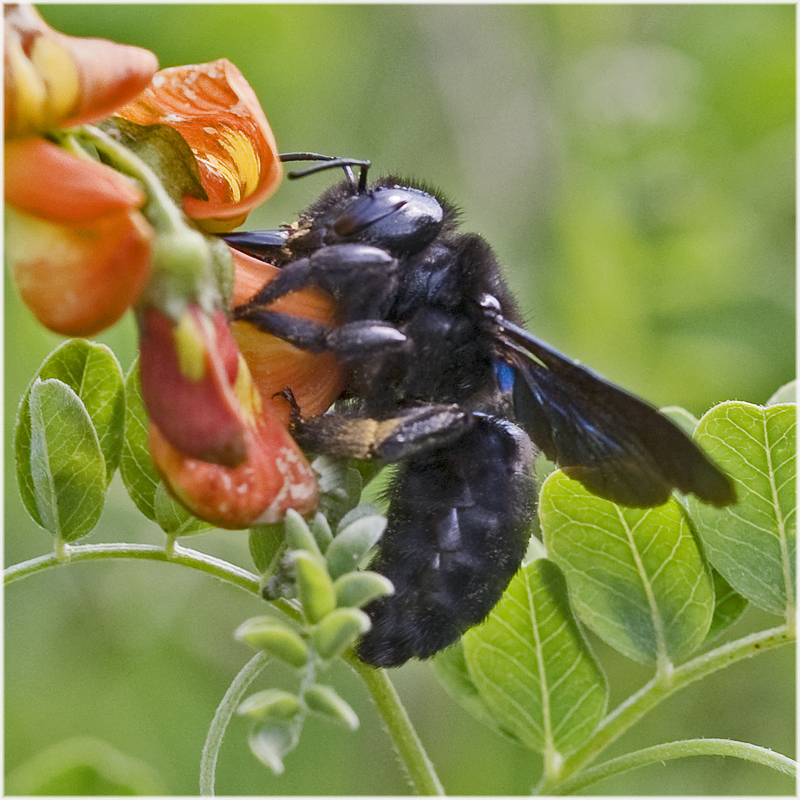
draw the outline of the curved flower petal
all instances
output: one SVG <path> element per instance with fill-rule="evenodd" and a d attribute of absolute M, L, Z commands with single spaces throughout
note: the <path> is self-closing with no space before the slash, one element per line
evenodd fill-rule
<path fill-rule="evenodd" d="M 144 204 L 145 196 L 132 180 L 100 162 L 74 155 L 47 140 L 34 138 L 6 143 L 4 155 L 5 201 L 22 211 L 57 222 L 69 222 L 87 220 L 109 213 L 138 208 Z"/>
<path fill-rule="evenodd" d="M 269 414 L 261 417 L 257 426 L 247 428 L 246 438 L 247 458 L 240 466 L 229 467 L 189 458 L 171 446 L 152 422 L 149 431 L 149 447 L 153 461 L 171 493 L 195 515 L 223 528 L 242 528 L 279 521 L 290 508 L 306 515 L 316 508 L 318 501 L 316 478 L 312 469 L 283 424 Z"/>
<path fill-rule="evenodd" d="M 238 69 L 225 58 L 211 63 L 170 68 L 159 71 L 151 84 L 135 101 L 117 111 L 117 115 L 141 125 L 166 124 L 178 131 L 191 148 L 197 160 L 203 185 L 209 200 L 184 197 L 184 211 L 210 232 L 230 231 L 242 224 L 248 213 L 272 193 L 280 181 L 282 171 L 273 135 L 255 94 Z"/>
<path fill-rule="evenodd" d="M 141 308 L 137 316 L 140 339 L 140 369 L 143 399 L 150 418 L 173 447 L 185 456 L 234 467 L 243 462 L 247 456 L 245 432 L 247 425 L 246 412 L 233 390 L 239 368 L 238 353 L 223 314 L 218 311 L 209 317 L 197 304 L 186 309 L 177 323 L 155 307 Z"/>
<path fill-rule="evenodd" d="M 149 82 L 158 67 L 155 54 L 141 48 L 98 39 L 67 36 L 49 27 L 30 5 L 4 6 L 4 47 L 5 138 L 32 136 L 57 126 L 69 127 L 107 117 L 114 109 L 135 97 Z"/>
<path fill-rule="evenodd" d="M 288 426 L 290 411 L 289 405 L 282 397 L 274 397 L 289 386 L 303 415 L 310 416 L 324 413 L 343 390 L 345 381 L 344 371 L 335 356 L 330 353 L 313 354 L 299 349 L 278 338 L 262 332 L 246 321 L 235 321 L 230 325 L 233 335 L 266 404 L 271 405 L 274 413 Z M 270 307 L 278 311 L 333 326 L 336 320 L 335 300 L 320 289 L 304 289 L 281 298 Z M 251 297 L 279 272 L 277 268 L 233 249 L 235 276 L 233 306 L 240 305 Z"/>
<path fill-rule="evenodd" d="M 113 324 L 139 296 L 147 280 L 152 247 L 152 229 L 138 210 L 127 209 L 105 214 L 79 223 L 61 224 L 36 217 L 6 206 L 5 251 L 15 282 L 23 300 L 43 325 L 56 332 L 69 336 L 89 336 Z"/>

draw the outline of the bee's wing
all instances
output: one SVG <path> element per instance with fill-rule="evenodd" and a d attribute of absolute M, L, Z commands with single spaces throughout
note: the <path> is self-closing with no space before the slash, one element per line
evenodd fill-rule
<path fill-rule="evenodd" d="M 570 359 L 516 325 L 502 321 L 508 358 L 516 373 L 513 391 L 513 402 L 517 419 L 544 453 L 568 474 L 583 483 L 593 493 L 624 505 L 645 507 L 665 503 L 673 489 L 695 494 L 701 499 L 721 507 L 736 501 L 733 483 L 678 426 L 652 406 Z"/>

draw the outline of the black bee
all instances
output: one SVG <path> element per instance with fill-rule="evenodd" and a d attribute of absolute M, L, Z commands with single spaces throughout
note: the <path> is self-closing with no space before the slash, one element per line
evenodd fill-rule
<path fill-rule="evenodd" d="M 229 244 L 283 270 L 247 303 L 234 309 L 234 316 L 311 352 L 333 351 L 348 373 L 345 392 L 333 412 L 295 421 L 294 435 L 310 451 L 399 463 L 389 493 L 388 525 L 371 567 L 392 580 L 396 594 L 373 601 L 366 609 L 374 624 L 358 645 L 361 660 L 379 667 L 398 666 L 412 657 L 426 658 L 457 640 L 464 631 L 486 618 L 523 561 L 535 491 L 529 473 L 537 447 L 593 493 L 625 505 L 644 507 L 664 503 L 675 488 L 719 506 L 735 502 L 733 484 L 686 434 L 653 407 L 553 349 L 520 327 L 520 318 L 490 246 L 478 235 L 458 232 L 455 209 L 435 191 L 415 182 L 386 177 L 367 185 L 367 162 L 289 153 L 282 160 L 323 160 L 293 177 L 334 166 L 344 168 L 347 178 L 321 195 L 293 225 L 277 230 L 226 235 Z M 269 309 L 280 296 L 313 285 L 334 295 L 342 323 L 331 328 Z M 350 167 L 362 167 L 357 181 Z"/>

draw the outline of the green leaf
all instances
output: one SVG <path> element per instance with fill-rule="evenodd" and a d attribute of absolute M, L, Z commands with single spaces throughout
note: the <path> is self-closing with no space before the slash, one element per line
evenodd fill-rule
<path fill-rule="evenodd" d="M 540 558 L 521 569 L 485 623 L 468 631 L 462 638 L 465 659 L 472 681 L 498 724 L 530 748 L 556 758 L 573 750 L 588 738 L 603 716 L 607 701 L 606 681 L 570 609 L 564 577 L 552 561 Z"/>
<path fill-rule="evenodd" d="M 778 389 L 768 400 L 765 404 L 768 406 L 787 403 L 797 403 L 797 380 L 792 380 Z"/>
<path fill-rule="evenodd" d="M 343 725 L 354 732 L 359 726 L 359 720 L 357 715 L 350 705 L 331 687 L 323 684 L 313 684 L 306 691 L 303 696 L 309 710 L 321 716 Z"/>
<path fill-rule="evenodd" d="M 666 416 L 679 426 L 682 430 L 690 436 L 692 435 L 698 423 L 697 418 L 684 408 L 679 406 L 662 407 L 659 412 Z"/>
<path fill-rule="evenodd" d="M 370 628 L 370 619 L 364 612 L 355 608 L 346 607 L 335 609 L 326 615 L 313 629 L 312 640 L 316 651 L 323 660 L 331 660 L 342 653 Z"/>
<path fill-rule="evenodd" d="M 361 608 L 369 602 L 379 596 L 394 593 L 394 586 L 389 579 L 378 573 L 370 571 L 353 571 L 342 575 L 334 581 L 334 588 L 336 595 L 337 607 L 350 607 Z"/>
<path fill-rule="evenodd" d="M 275 620 L 269 617 L 262 616 L 247 620 L 238 627 L 235 633 L 236 638 L 246 643 L 254 649 L 265 651 L 298 668 L 304 666 L 308 660 L 309 652 L 308 647 L 297 632 L 281 621 Z"/>
<path fill-rule="evenodd" d="M 283 762 L 284 757 L 295 748 L 299 740 L 300 726 L 297 722 L 300 718 L 296 717 L 288 721 L 274 720 L 258 725 L 252 729 L 248 737 L 248 743 L 251 750 L 256 757 L 276 774 L 282 774 L 285 768 Z"/>
<path fill-rule="evenodd" d="M 387 522 L 386 518 L 378 515 L 361 517 L 352 522 L 338 533 L 328 548 L 325 556 L 331 576 L 336 578 L 355 569 L 384 532 Z"/>
<path fill-rule="evenodd" d="M 173 537 L 185 536 L 203 532 L 212 528 L 211 524 L 195 517 L 170 495 L 164 483 L 160 481 L 156 489 L 154 501 L 155 520 L 165 533 Z"/>
<path fill-rule="evenodd" d="M 748 605 L 748 601 L 736 592 L 718 572 L 712 569 L 712 575 L 714 588 L 715 602 L 714 612 L 706 641 L 716 638 L 734 622 L 738 619 Z"/>
<path fill-rule="evenodd" d="M 285 530 L 282 522 L 252 527 L 249 532 L 249 545 L 250 553 L 257 571 L 262 575 L 270 575 L 274 573 L 285 550 Z"/>
<path fill-rule="evenodd" d="M 296 550 L 291 555 L 294 568 L 298 595 L 300 599 L 304 614 L 309 622 L 316 623 L 336 607 L 336 596 L 331 578 L 322 561 L 317 557 L 304 550 Z"/>
<path fill-rule="evenodd" d="M 118 751 L 108 743 L 94 738 L 81 736 L 59 742 L 38 753 L 9 774 L 4 788 L 9 795 L 26 796 L 125 796 L 129 795 L 150 796 L 163 796 L 167 793 L 166 785 L 154 768 L 143 761 Z"/>
<path fill-rule="evenodd" d="M 539 513 L 548 554 L 564 569 L 573 605 L 578 616 L 603 639 L 625 655 L 644 663 L 676 661 L 694 650 L 706 637 L 713 611 L 713 593 L 711 579 L 681 508 L 674 499 L 657 508 L 643 509 L 623 507 L 597 497 L 560 471 L 549 477 L 541 491 Z"/>
<path fill-rule="evenodd" d="M 107 346 L 82 339 L 71 339 L 63 343 L 50 354 L 39 369 L 36 377 L 41 380 L 56 379 L 70 387 L 81 400 L 94 426 L 106 465 L 106 485 L 110 480 L 119 463 L 122 446 L 125 402 L 122 370 L 114 354 Z M 17 453 L 26 452 L 30 449 L 29 387 L 19 406 L 15 439 L 15 449 Z M 20 490 L 27 508 L 33 503 L 33 486 L 29 479 L 20 483 Z"/>
<path fill-rule="evenodd" d="M 299 697 L 289 692 L 275 688 L 270 688 L 259 692 L 246 698 L 237 709 L 237 714 L 250 717 L 262 722 L 279 721 L 289 721 L 301 712 Z"/>
<path fill-rule="evenodd" d="M 98 522 L 104 505 L 106 488 L 106 464 L 95 429 L 81 400 L 70 387 L 56 379 L 36 380 L 29 391 L 28 406 L 30 438 L 29 448 L 18 452 L 17 470 L 33 489 L 30 498 L 22 496 L 33 519 L 62 542 L 71 542 L 89 533 Z"/>
<path fill-rule="evenodd" d="M 131 498 L 136 506 L 147 518 L 156 522 L 169 536 L 183 536 L 212 529 L 212 525 L 193 516 L 171 496 L 155 470 L 148 448 L 148 418 L 141 395 L 138 358 L 129 370 L 124 383 L 126 400 L 124 434 L 120 464 L 120 474 Z"/>
<path fill-rule="evenodd" d="M 139 509 L 148 519 L 155 520 L 155 496 L 160 479 L 155 470 L 148 450 L 148 420 L 141 394 L 138 358 L 131 367 L 125 379 L 126 407 L 123 445 L 120 466 L 121 476 L 131 498 Z"/>
<path fill-rule="evenodd" d="M 714 407 L 701 418 L 696 434 L 697 441 L 735 481 L 738 502 L 734 505 L 721 509 L 699 503 L 694 497 L 688 498 L 691 515 L 710 562 L 737 592 L 761 609 L 785 615 L 796 603 L 796 405 L 781 404 L 764 407 L 732 400 Z"/>
<path fill-rule="evenodd" d="M 451 696 L 466 710 L 479 721 L 495 731 L 517 743 L 522 744 L 518 738 L 510 732 L 504 729 L 483 698 L 471 677 L 464 654 L 463 641 L 459 639 L 455 644 L 436 654 L 431 661 L 437 676 Z"/>
<path fill-rule="evenodd" d="M 318 475 L 318 486 L 320 494 L 319 510 L 325 515 L 331 526 L 335 527 L 343 516 L 358 504 L 363 486 L 362 476 L 358 470 L 348 465 L 347 461 L 329 456 L 320 456 L 312 462 L 312 467 Z"/>

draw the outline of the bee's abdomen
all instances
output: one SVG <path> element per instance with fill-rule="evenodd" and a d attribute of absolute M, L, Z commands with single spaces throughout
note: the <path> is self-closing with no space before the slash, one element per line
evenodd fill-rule
<path fill-rule="evenodd" d="M 371 568 L 387 576 L 395 586 L 395 594 L 372 602 L 366 609 L 374 625 L 360 643 L 359 654 L 363 661 L 379 667 L 398 666 L 412 657 L 426 658 L 457 640 L 465 630 L 483 620 L 499 599 L 522 561 L 527 545 L 529 523 L 533 509 L 533 483 L 527 472 L 534 450 L 524 433 L 506 421 L 476 414 L 475 425 L 456 443 L 408 461 L 402 466 L 392 486 L 387 528 Z"/>

